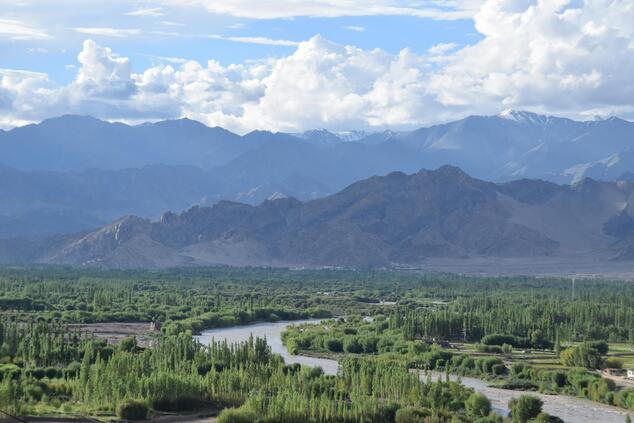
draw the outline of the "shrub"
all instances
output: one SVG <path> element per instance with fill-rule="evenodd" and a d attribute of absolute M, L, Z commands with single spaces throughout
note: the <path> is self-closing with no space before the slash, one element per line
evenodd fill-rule
<path fill-rule="evenodd" d="M 325 346 L 328 351 L 335 352 L 342 352 L 343 350 L 343 344 L 341 340 L 334 338 L 330 338 L 326 340 L 325 345 Z"/>
<path fill-rule="evenodd" d="M 142 402 L 135 400 L 124 400 L 117 408 L 117 415 L 120 419 L 127 420 L 143 420 L 147 419 L 149 410 L 146 404 Z"/>
<path fill-rule="evenodd" d="M 537 397 L 530 395 L 522 395 L 518 398 L 512 398 L 509 404 L 510 413 L 514 422 L 526 423 L 530 420 L 536 418 L 541 413 L 543 402 Z"/>
<path fill-rule="evenodd" d="M 542 412 L 535 418 L 534 422 L 537 423 L 564 423 L 564 421 L 556 416 L 552 416 L 546 413 Z"/>
<path fill-rule="evenodd" d="M 472 393 L 465 402 L 465 407 L 468 413 L 473 416 L 478 417 L 483 417 L 488 415 L 491 411 L 491 404 L 487 397 L 480 393 Z"/>
<path fill-rule="evenodd" d="M 502 354 L 504 349 L 500 346 L 496 345 L 476 344 L 476 349 L 478 352 L 489 353 L 498 354 Z M 507 345 L 509 344 L 505 344 L 503 345 Z"/>
<path fill-rule="evenodd" d="M 485 345 L 495 345 L 502 346 L 503 344 L 507 344 L 517 348 L 521 346 L 521 342 L 517 337 L 513 335 L 503 334 L 491 334 L 483 337 L 480 342 Z"/>
<path fill-rule="evenodd" d="M 48 367 L 45 369 L 46 375 L 46 377 L 50 379 L 62 377 L 62 371 L 59 369 L 55 367 Z"/>
<path fill-rule="evenodd" d="M 24 391 L 24 394 L 28 397 L 36 401 L 40 401 L 44 393 L 42 386 L 38 383 L 30 383 L 23 387 Z"/>
<path fill-rule="evenodd" d="M 321 377 L 324 373 L 322 368 L 318 366 L 316 367 L 309 367 L 305 368 L 304 373 L 308 379 L 315 379 Z"/>
<path fill-rule="evenodd" d="M 580 345 L 568 348 L 561 352 L 560 359 L 564 365 L 572 367 L 584 367 L 594 369 L 600 368 L 602 361 L 600 355 L 597 349 L 593 347 L 588 343 L 582 343 Z"/>
<path fill-rule="evenodd" d="M 623 360 L 613 357 L 609 357 L 605 359 L 603 364 L 605 368 L 609 368 L 620 369 L 623 367 Z"/>
<path fill-rule="evenodd" d="M 363 352 L 363 348 L 356 337 L 352 336 L 345 338 L 343 346 L 345 352 L 350 353 L 361 353 Z"/>
<path fill-rule="evenodd" d="M 430 416 L 429 411 L 425 409 L 414 407 L 410 407 L 406 408 L 402 408 L 397 411 L 395 417 L 395 423 L 422 423 L 426 421 L 426 418 Z"/>
<path fill-rule="evenodd" d="M 251 423 L 257 421 L 257 415 L 253 411 L 245 409 L 228 408 L 223 410 L 218 417 L 217 423 Z"/>
<path fill-rule="evenodd" d="M 607 354 L 609 350 L 609 346 L 607 342 L 605 341 L 589 341 L 591 342 L 587 342 L 588 346 L 592 348 L 596 349 L 599 354 L 603 355 Z"/>
<path fill-rule="evenodd" d="M 136 337 L 132 336 L 131 337 L 123 338 L 125 339 L 121 340 L 118 346 L 123 351 L 132 352 L 136 352 L 138 349 L 137 341 Z"/>
<path fill-rule="evenodd" d="M 498 375 L 503 375 L 507 373 L 507 368 L 502 364 L 494 364 L 491 369 L 493 374 Z"/>

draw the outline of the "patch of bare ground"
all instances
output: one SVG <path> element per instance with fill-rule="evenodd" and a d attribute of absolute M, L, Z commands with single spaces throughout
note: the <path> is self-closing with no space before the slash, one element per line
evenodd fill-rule
<path fill-rule="evenodd" d="M 138 345 L 142 347 L 146 347 L 150 345 L 152 339 L 159 333 L 150 329 L 150 322 L 136 322 L 132 323 L 126 322 L 103 322 L 105 323 L 75 324 L 69 326 L 78 328 L 82 331 L 91 334 L 98 338 L 107 340 L 108 343 L 115 344 L 126 338 L 133 336 L 137 338 Z"/>

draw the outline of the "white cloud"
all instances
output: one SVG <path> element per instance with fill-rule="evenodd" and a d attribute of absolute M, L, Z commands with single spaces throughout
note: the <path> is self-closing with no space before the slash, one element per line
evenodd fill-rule
<path fill-rule="evenodd" d="M 141 30 L 137 28 L 131 29 L 125 29 L 105 27 L 79 27 L 74 30 L 84 34 L 93 35 L 104 36 L 121 38 L 122 37 L 132 36 L 141 34 Z"/>
<path fill-rule="evenodd" d="M 0 38 L 5 37 L 12 40 L 38 40 L 52 38 L 45 30 L 39 28 L 35 28 L 24 23 L 22 21 L 10 19 L 0 19 Z"/>
<path fill-rule="evenodd" d="M 163 56 L 149 55 L 148 56 L 158 60 L 160 62 L 165 62 L 175 64 L 183 64 L 188 62 L 188 60 L 180 57 Z"/>
<path fill-rule="evenodd" d="M 114 99 L 126 99 L 137 89 L 132 79 L 130 59 L 116 56 L 110 48 L 100 46 L 92 40 L 86 40 L 83 44 L 83 48 L 77 58 L 81 66 L 72 87 L 72 91 L 80 100 L 97 98 Z"/>
<path fill-rule="evenodd" d="M 272 39 L 265 37 L 232 36 L 211 35 L 207 38 L 243 43 L 264 45 L 281 46 L 297 46 L 301 43 L 295 41 L 279 39 Z"/>
<path fill-rule="evenodd" d="M 479 4 L 480 0 L 455 0 L 451 1 L 417 0 L 314 0 L 310 1 L 296 0 L 163 0 L 163 2 L 172 6 L 189 7 L 196 6 L 205 8 L 210 13 L 253 19 L 272 19 L 302 17 L 327 17 L 387 15 L 412 16 L 448 20 L 462 19 L 471 17 Z"/>
<path fill-rule="evenodd" d="M 0 125 L 7 127 L 28 123 L 40 119 L 44 116 L 55 114 L 55 108 L 51 107 L 51 103 L 56 103 L 53 99 L 55 87 L 46 74 L 37 72 L 8 69 L 0 69 L 0 95 L 2 99 L 0 109 L 4 109 L 0 119 Z"/>
<path fill-rule="evenodd" d="M 165 14 L 162 9 L 163 8 L 157 7 L 153 8 L 140 8 L 130 12 L 126 13 L 126 15 L 131 16 L 149 17 L 153 17 L 164 16 Z"/>
<path fill-rule="evenodd" d="M 33 47 L 28 49 L 27 48 L 27 53 L 32 53 L 30 54 L 37 53 L 44 54 L 49 53 L 49 50 L 45 48 L 41 47 Z"/>
<path fill-rule="evenodd" d="M 629 75 L 634 74 L 634 51 L 627 48 L 634 36 L 634 4 L 627 0 L 544 1 L 488 0 L 475 17 L 476 29 L 483 35 L 484 39 L 455 53 L 448 64 L 430 78 L 428 90 L 436 95 L 441 105 L 469 109 L 478 104 L 479 110 L 490 110 L 508 107 L 581 114 L 585 109 L 610 108 L 625 106 L 633 109 L 634 81 Z"/>
<path fill-rule="evenodd" d="M 65 86 L 56 86 L 43 74 L 6 71 L 0 72 L 4 122 L 34 120 L 69 112 L 89 113 L 107 119 L 156 119 L 185 116 L 242 132 L 257 129 L 292 131 L 321 127 L 337 130 L 352 128 L 413 127 L 461 117 L 470 114 L 493 114 L 510 107 L 577 117 L 617 114 L 634 119 L 634 48 L 634 5 L 628 0 L 588 0 L 571 3 L 564 0 L 488 0 L 474 19 L 482 40 L 462 48 L 449 43 L 433 46 L 423 55 L 405 49 L 396 54 L 335 44 L 317 36 L 300 43 L 288 56 L 225 66 L 213 60 L 206 63 L 177 60 L 152 66 L 141 73 L 132 73 L 130 61 L 91 41 L 86 41 L 79 56 L 80 67 L 75 81 Z M 234 37 L 237 42 L 286 41 L 243 37 Z"/>
<path fill-rule="evenodd" d="M 446 53 L 449 51 L 453 50 L 458 47 L 458 45 L 454 43 L 440 43 L 430 47 L 427 51 L 428 53 L 432 55 L 441 55 Z"/>
<path fill-rule="evenodd" d="M 161 21 L 161 24 L 168 26 L 176 26 L 180 27 L 187 26 L 183 23 L 170 21 Z"/>
<path fill-rule="evenodd" d="M 345 29 L 356 32 L 363 32 L 365 31 L 365 27 L 361 26 L 344 26 L 343 29 Z"/>

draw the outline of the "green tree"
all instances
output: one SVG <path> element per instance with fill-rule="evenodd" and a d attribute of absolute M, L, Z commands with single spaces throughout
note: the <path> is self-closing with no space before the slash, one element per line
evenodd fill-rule
<path fill-rule="evenodd" d="M 257 416 L 253 411 L 242 408 L 237 409 L 235 408 L 227 408 L 220 413 L 217 420 L 218 423 L 251 423 L 257 421 Z"/>
<path fill-rule="evenodd" d="M 598 351 L 587 343 L 583 343 L 577 346 L 570 347 L 562 351 L 560 355 L 560 359 L 563 364 L 570 367 L 583 367 L 593 369 L 601 368 L 602 360 Z"/>
<path fill-rule="evenodd" d="M 468 398 L 465 403 L 465 408 L 469 414 L 475 417 L 483 417 L 488 415 L 491 411 L 491 404 L 488 398 L 484 395 L 480 393 L 472 393 Z"/>
<path fill-rule="evenodd" d="M 127 420 L 143 420 L 147 419 L 148 415 L 149 409 L 146 404 L 140 401 L 134 400 L 124 400 L 117 408 L 117 415 L 120 419 Z"/>
<path fill-rule="evenodd" d="M 514 423 L 525 423 L 532 419 L 536 418 L 541 413 L 543 404 L 542 400 L 532 395 L 522 395 L 518 398 L 513 398 L 509 403 L 510 415 Z"/>

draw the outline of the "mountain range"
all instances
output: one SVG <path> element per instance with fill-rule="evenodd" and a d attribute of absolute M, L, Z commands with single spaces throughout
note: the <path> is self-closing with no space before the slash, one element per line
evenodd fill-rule
<path fill-rule="evenodd" d="M 634 255 L 634 182 L 610 182 L 585 179 L 572 185 L 558 185 L 551 182 L 525 179 L 498 184 L 473 178 L 454 166 L 444 166 L 436 170 L 422 170 L 413 174 L 393 172 L 385 176 L 375 176 L 352 184 L 336 194 L 305 202 L 292 198 L 269 199 L 257 206 L 223 200 L 210 207 L 195 206 L 180 214 L 168 212 L 155 221 L 134 216 L 126 216 L 97 230 L 21 243 L 0 243 L 0 259 L 5 262 L 29 262 L 97 266 L 117 268 L 155 268 L 215 264 L 308 267 L 383 268 L 422 268 L 429 260 L 446 259 L 461 261 L 484 259 L 560 260 L 569 263 L 595 263 L 605 267 L 619 262 L 631 266 Z"/>
<path fill-rule="evenodd" d="M 0 238 L 23 238 L 29 240 L 97 228 L 123 215 L 130 214 L 157 220 L 165 210 L 181 212 L 195 205 L 203 207 L 225 200 L 257 205 L 270 198 L 292 197 L 302 201 L 318 199 L 335 193 L 358 180 L 395 171 L 411 173 L 423 168 L 431 169 L 447 164 L 459 167 L 474 177 L 498 183 L 523 178 L 541 179 L 562 184 L 575 184 L 588 177 L 598 180 L 632 179 L 634 168 L 634 123 L 616 118 L 583 122 L 519 111 L 507 111 L 496 116 L 473 116 L 453 122 L 410 131 L 369 133 L 361 131 L 338 133 L 321 130 L 292 134 L 257 131 L 241 136 L 217 127 L 212 128 L 188 119 L 132 125 L 106 122 L 87 116 L 62 116 L 0 133 Z"/>

